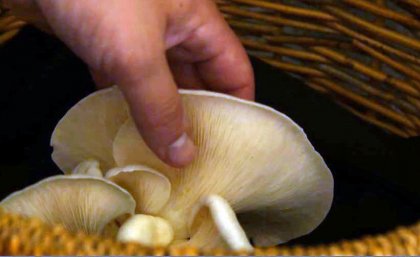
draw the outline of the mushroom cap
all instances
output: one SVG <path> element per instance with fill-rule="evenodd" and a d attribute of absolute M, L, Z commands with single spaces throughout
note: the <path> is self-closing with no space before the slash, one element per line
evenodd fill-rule
<path fill-rule="evenodd" d="M 114 137 L 122 123 L 128 118 L 128 109 L 119 90 L 115 90 L 115 88 L 111 88 L 96 92 L 83 99 L 69 110 L 66 114 L 59 122 L 54 130 L 50 143 L 54 150 L 52 157 L 54 161 L 64 173 L 69 174 L 81 163 L 87 160 L 92 159 L 97 160 L 104 171 L 105 171 L 115 166 L 112 154 L 112 146 Z"/>
<path fill-rule="evenodd" d="M 100 178 L 81 175 L 71 175 L 67 176 L 56 176 L 45 179 L 20 191 L 15 192 L 3 200 L 0 205 L 5 211 L 18 214 L 29 217 L 36 217 L 49 224 L 61 224 L 68 230 L 72 232 L 83 231 L 90 234 L 100 234 L 108 224 L 117 218 L 125 214 L 133 214 L 135 207 L 135 201 L 127 191 L 111 182 Z"/>
<path fill-rule="evenodd" d="M 124 188 L 131 193 L 137 204 L 136 213 L 149 214 L 158 214 L 162 207 L 166 204 L 170 197 L 171 189 L 170 181 L 162 174 L 148 167 L 141 165 L 130 165 L 128 166 L 113 168 L 106 173 L 105 177 Z"/>
<path fill-rule="evenodd" d="M 188 229 L 188 217 L 194 205 L 203 197 L 215 194 L 221 196 L 231 205 L 248 236 L 259 246 L 271 246 L 309 233 L 321 223 L 331 207 L 333 195 L 333 179 L 331 173 L 322 158 L 315 150 L 300 127 L 285 115 L 263 105 L 222 94 L 204 91 L 180 90 L 185 112 L 191 124 L 191 136 L 198 149 L 198 154 L 193 163 L 182 169 L 175 169 L 163 163 L 146 145 L 137 130 L 131 117 L 126 120 L 116 133 L 113 144 L 113 159 L 117 166 L 136 165 L 145 165 L 164 174 L 171 182 L 172 188 L 169 201 L 160 212 L 160 216 L 170 220 L 174 228 L 176 238 L 185 238 L 191 235 Z M 120 94 L 117 87 L 103 93 L 100 97 L 110 94 Z M 122 102 L 119 108 L 126 108 L 126 103 Z M 95 158 L 86 155 L 84 159 Z M 101 113 L 101 108 L 95 111 Z"/>

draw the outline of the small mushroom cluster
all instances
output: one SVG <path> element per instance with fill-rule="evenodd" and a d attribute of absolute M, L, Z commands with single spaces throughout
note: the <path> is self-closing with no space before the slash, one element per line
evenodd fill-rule
<path fill-rule="evenodd" d="M 221 94 L 202 91 L 180 90 L 185 111 L 192 125 L 191 134 L 199 152 L 193 163 L 182 169 L 170 167 L 161 161 L 147 146 L 136 129 L 126 103 L 117 86 L 93 93 L 75 105 L 61 120 L 54 131 L 51 142 L 54 149 L 52 156 L 54 161 L 66 175 L 54 176 L 13 194 L 2 201 L 0 207 L 8 211 L 39 218 L 48 223 L 59 223 L 71 231 L 83 230 L 87 233 L 113 236 L 122 242 L 135 241 L 147 246 L 192 246 L 204 249 L 227 248 L 232 250 L 251 251 L 254 246 L 274 246 L 313 231 L 323 221 L 331 206 L 333 195 L 333 178 L 322 158 L 314 149 L 301 128 L 286 116 L 268 107 Z"/>

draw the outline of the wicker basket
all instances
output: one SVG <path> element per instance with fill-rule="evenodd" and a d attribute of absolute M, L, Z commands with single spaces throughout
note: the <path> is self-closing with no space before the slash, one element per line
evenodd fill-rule
<path fill-rule="evenodd" d="M 82 233 L 74 234 L 68 233 L 62 226 L 46 226 L 36 219 L 29 219 L 0 212 L 0 255 L 7 255 L 88 255 L 92 256 L 105 255 L 133 255 L 186 256 L 209 255 L 213 256 L 228 255 L 247 255 L 239 252 L 229 252 L 222 250 L 215 250 L 211 252 L 204 252 L 198 249 L 191 248 L 149 249 L 136 244 L 119 243 L 111 239 L 94 236 L 89 236 Z M 383 235 L 375 236 L 367 236 L 357 240 L 340 242 L 335 244 L 306 247 L 297 246 L 293 247 L 263 248 L 258 248 L 249 255 L 265 256 L 278 255 L 307 256 L 321 256 L 332 255 L 336 256 L 353 255 L 361 256 L 366 255 L 420 255 L 420 224 L 408 228 L 402 227 Z"/>
<path fill-rule="evenodd" d="M 269 1 L 255 0 L 219 0 L 220 9 L 224 12 L 227 19 L 240 36 L 252 55 L 256 56 L 272 65 L 302 78 L 307 85 L 323 93 L 329 94 L 340 104 L 356 115 L 386 130 L 403 137 L 420 135 L 420 1 L 416 0 L 286 0 Z"/>
<path fill-rule="evenodd" d="M 216 0 L 225 16 L 251 54 L 272 65 L 304 80 L 308 86 L 322 93 L 330 95 L 336 102 L 357 116 L 398 136 L 405 137 L 420 135 L 420 0 Z M 121 244 L 108 239 L 77 234 L 73 235 L 66 232 L 60 227 L 47 227 L 36 220 L 0 213 L 0 254 L 15 255 L 161 255 L 195 255 L 206 254 L 213 255 L 236 254 L 219 251 L 204 254 L 197 249 L 146 249 L 134 244 Z M 335 244 L 310 247 L 285 247 L 266 249 L 257 249 L 254 255 L 420 255 L 420 224 L 409 227 L 402 227 L 383 235 L 367 236 L 357 240 L 340 242 Z M 14 36 L 25 23 L 3 13 L 0 17 L 0 44 L 5 43 Z"/>

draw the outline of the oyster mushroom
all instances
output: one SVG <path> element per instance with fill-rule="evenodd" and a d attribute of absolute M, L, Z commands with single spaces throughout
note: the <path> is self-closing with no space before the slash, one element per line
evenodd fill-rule
<path fill-rule="evenodd" d="M 116 185 L 110 182 L 100 178 L 77 175 L 70 175 L 68 176 L 56 176 L 45 179 L 20 191 L 14 193 L 7 197 L 0 203 L 0 207 L 7 212 L 14 213 L 29 217 L 36 217 L 49 224 L 61 224 L 68 230 L 72 232 L 83 231 L 90 234 L 101 234 L 109 223 L 111 228 L 113 226 L 112 222 L 121 216 L 127 214 L 133 214 L 135 207 L 135 201 L 127 191 Z"/>
<path fill-rule="evenodd" d="M 107 149 L 100 150 L 108 156 L 104 163 L 113 163 L 117 168 L 135 165 L 143 165 L 160 173 L 170 181 L 171 187 L 169 199 L 163 201 L 158 195 L 152 200 L 166 202 L 155 214 L 169 222 L 174 230 L 174 242 L 185 240 L 191 244 L 201 244 L 200 231 L 209 227 L 212 232 L 201 234 L 214 242 L 213 247 L 227 245 L 232 248 L 236 248 L 233 237 L 240 238 L 242 226 L 247 236 L 258 246 L 272 246 L 309 233 L 319 225 L 327 214 L 331 206 L 333 195 L 333 178 L 326 164 L 310 143 L 302 129 L 286 116 L 268 107 L 221 94 L 202 91 L 180 90 L 186 114 L 191 122 L 191 135 L 198 148 L 198 155 L 191 165 L 181 169 L 172 168 L 162 162 L 146 145 L 137 130 L 132 119 L 128 114 L 125 122 L 108 119 L 100 125 L 112 127 L 113 142 L 111 151 L 108 137 L 105 142 L 93 134 L 88 143 L 92 142 Z M 89 134 L 85 130 L 96 131 L 97 123 L 83 120 L 86 116 L 70 111 L 55 130 L 76 136 Z M 126 113 L 126 105 L 117 86 L 90 96 L 81 102 L 93 112 L 101 113 L 109 107 L 90 103 L 89 99 L 102 102 L 106 99 L 119 99 L 120 103 L 113 103 L 115 113 Z M 90 156 L 84 147 L 75 148 L 63 138 L 53 141 L 54 152 L 60 153 L 61 159 L 73 163 L 79 163 L 87 159 L 96 158 L 97 154 Z M 196 205 L 206 201 L 211 195 L 230 206 L 223 209 L 207 206 L 206 218 L 190 218 Z M 135 173 L 127 173 L 125 177 L 115 182 L 125 187 L 131 187 L 138 183 Z M 235 219 L 231 215 L 228 223 L 216 219 L 218 211 L 228 213 L 230 208 L 236 214 Z M 80 122 L 85 125 L 66 127 L 67 119 Z M 134 196 L 141 207 L 145 194 L 139 198 Z M 226 233 L 228 227 L 238 229 L 232 234 Z M 75 108 L 83 111 L 79 103 Z M 149 179 L 145 177 L 143 184 L 147 184 Z M 83 150 L 83 154 L 78 154 L 79 148 Z M 243 247 L 248 248 L 247 243 L 242 243 Z M 156 188 L 165 188 L 162 184 Z M 65 168 L 67 164 L 59 164 Z"/>

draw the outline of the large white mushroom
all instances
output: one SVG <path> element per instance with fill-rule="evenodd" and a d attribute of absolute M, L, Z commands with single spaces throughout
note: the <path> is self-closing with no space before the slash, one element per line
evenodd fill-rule
<path fill-rule="evenodd" d="M 51 141 L 54 148 L 53 159 L 64 172 L 68 173 L 87 160 L 96 160 L 107 171 L 105 176 L 130 191 L 138 203 L 137 213 L 154 215 L 166 220 L 174 234 L 172 243 L 217 247 L 227 245 L 233 249 L 250 249 L 249 238 L 257 246 L 272 246 L 309 233 L 321 223 L 330 209 L 333 196 L 333 178 L 327 166 L 308 140 L 302 129 L 286 116 L 268 107 L 221 94 L 202 91 L 180 90 L 184 107 L 192 128 L 191 135 L 198 148 L 198 155 L 192 164 L 182 169 L 169 167 L 156 157 L 142 140 L 127 110 L 127 106 L 118 88 L 114 87 L 90 95 L 70 110 L 56 127 Z M 137 220 L 134 224 L 145 224 Z"/>

